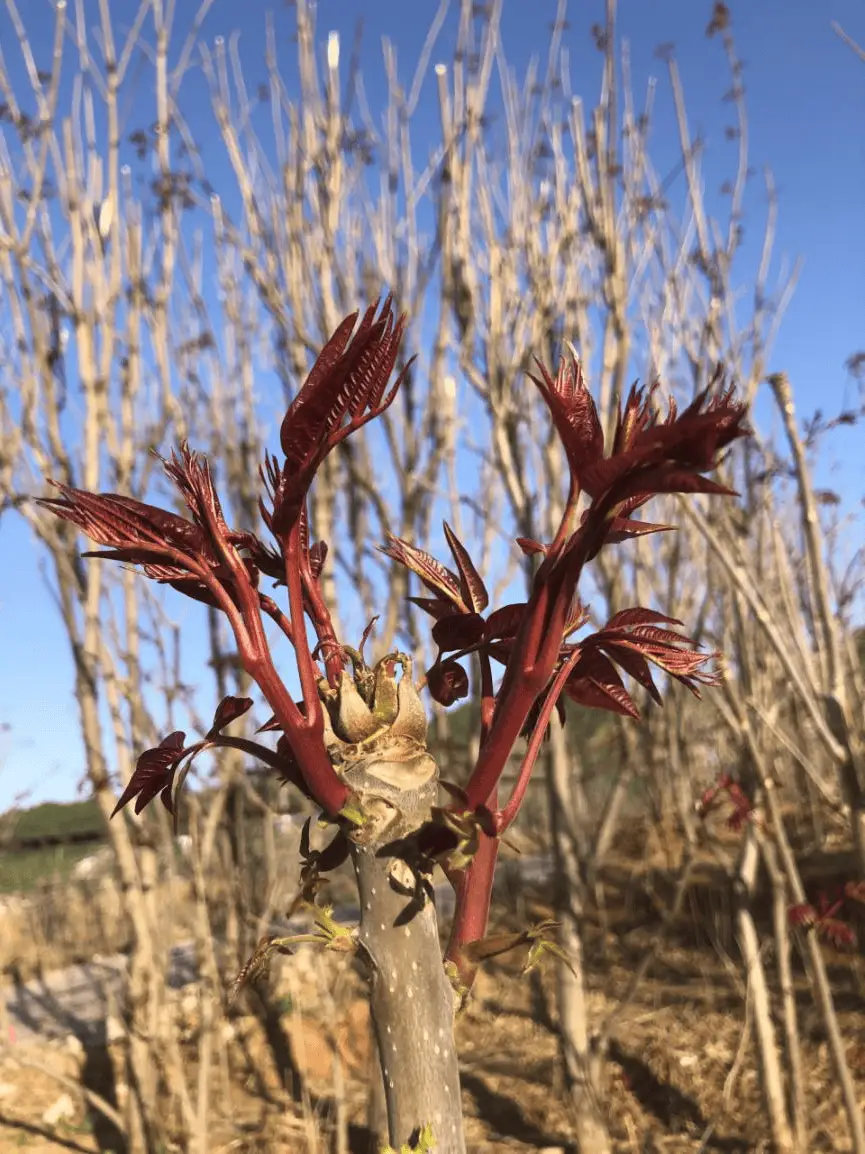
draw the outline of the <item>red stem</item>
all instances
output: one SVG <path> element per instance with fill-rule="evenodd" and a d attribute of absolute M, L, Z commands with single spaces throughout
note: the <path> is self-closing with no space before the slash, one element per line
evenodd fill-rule
<path fill-rule="evenodd" d="M 279 721 L 298 761 L 303 778 L 311 794 L 330 816 L 335 816 L 348 800 L 350 791 L 334 770 L 323 744 L 323 722 L 320 716 L 317 733 L 299 711 L 274 667 L 257 610 L 251 617 L 257 623 L 260 640 L 251 638 L 243 615 L 225 587 L 216 577 L 211 567 L 196 557 L 168 545 L 148 543 L 148 548 L 181 566 L 200 579 L 225 613 L 232 628 L 243 668 L 256 683 Z M 234 580 L 239 602 L 244 606 L 243 583 Z M 253 593 L 246 568 L 241 564 L 246 591 Z"/>
<path fill-rule="evenodd" d="M 262 639 L 261 646 L 239 650 L 245 670 L 257 683 L 279 722 L 297 760 L 304 781 L 312 797 L 331 816 L 335 816 L 349 799 L 350 791 L 334 769 L 325 749 L 323 739 L 323 716 L 316 683 L 316 667 L 311 655 L 305 627 L 302 581 L 299 560 L 299 522 L 292 527 L 283 545 L 291 619 L 290 629 L 300 677 L 306 716 L 300 712 L 274 668 L 261 625 L 260 612 L 255 613 Z"/>
<path fill-rule="evenodd" d="M 481 832 L 478 848 L 471 862 L 458 876 L 454 884 L 456 901 L 454 917 L 445 958 L 456 965 L 462 985 L 467 989 L 471 989 L 478 965 L 467 960 L 462 952 L 465 946 L 484 937 L 487 929 L 492 891 L 499 845 L 498 838 L 489 836 Z M 496 801 L 495 793 L 490 803 L 495 807 Z"/>
<path fill-rule="evenodd" d="M 572 473 L 569 482 L 569 491 L 566 505 L 555 537 L 547 552 L 547 556 L 557 556 L 565 542 L 576 530 L 577 506 L 581 492 L 578 481 Z"/>
<path fill-rule="evenodd" d="M 514 744 L 534 703 L 552 677 L 559 655 L 566 621 L 582 570 L 587 560 L 599 551 L 609 531 L 614 501 L 609 493 L 590 507 L 586 520 L 579 530 L 561 544 L 558 555 L 548 554 L 535 575 L 532 593 L 506 668 L 488 738 L 483 745 L 466 789 L 469 805 L 474 808 L 486 804 L 500 779 Z M 577 510 L 570 494 L 566 517 L 574 516 Z"/>
<path fill-rule="evenodd" d="M 259 594 L 259 602 L 261 607 L 277 625 L 292 645 L 294 645 L 293 633 L 290 622 L 274 600 L 268 596 L 263 594 Z"/>
<path fill-rule="evenodd" d="M 319 644 L 322 651 L 329 684 L 335 688 L 343 666 L 342 648 L 336 637 L 330 612 L 321 594 L 320 587 L 313 577 L 307 559 L 303 557 L 301 577 L 303 589 L 305 593 Z"/>
<path fill-rule="evenodd" d="M 259 652 L 267 652 L 267 643 L 261 618 L 259 594 L 252 584 L 249 573 L 236 548 L 226 540 L 226 526 L 220 520 L 209 500 L 202 500 L 201 504 L 211 540 L 218 554 L 231 576 L 242 619 L 248 633 L 248 642 L 251 648 Z"/>
<path fill-rule="evenodd" d="M 495 697 L 493 689 L 491 662 L 489 655 L 486 651 L 480 650 L 479 655 L 481 678 L 480 731 L 480 747 L 484 745 L 487 739 L 494 715 L 495 705 Z"/>
<path fill-rule="evenodd" d="M 286 579 L 289 597 L 290 617 L 295 651 L 306 715 L 303 724 L 307 729 L 317 729 L 320 735 L 323 731 L 322 708 L 317 689 L 317 669 L 312 657 L 306 630 L 300 552 L 300 523 L 298 519 L 293 525 L 283 543 Z"/>
<path fill-rule="evenodd" d="M 162 542 L 148 541 L 146 545 L 148 552 L 161 555 L 178 567 L 187 570 L 202 582 L 218 603 L 218 607 L 225 613 L 231 627 L 240 650 L 251 650 L 252 644 L 241 613 L 224 586 L 216 577 L 211 566 L 196 556 Z"/>
<path fill-rule="evenodd" d="M 220 735 L 207 739 L 207 744 L 220 748 L 232 748 L 246 753 L 273 769 L 280 771 L 284 770 L 284 761 L 275 751 L 254 741 L 243 738 Z"/>
<path fill-rule="evenodd" d="M 544 735 L 556 704 L 563 690 L 567 678 L 579 659 L 581 651 L 577 647 L 562 664 L 555 677 L 545 699 L 519 771 L 513 791 L 505 807 L 497 816 L 497 827 L 500 835 L 504 833 L 514 821 L 521 807 L 530 778 L 544 739 Z"/>
<path fill-rule="evenodd" d="M 335 771 L 326 752 L 323 740 L 323 721 L 320 717 L 318 729 L 309 725 L 309 719 L 303 717 L 274 668 L 269 653 L 265 652 L 250 662 L 241 656 L 245 670 L 258 685 L 280 724 L 296 758 L 304 781 L 312 797 L 331 816 L 336 816 L 350 796 L 350 790 Z"/>
<path fill-rule="evenodd" d="M 489 804 L 489 800 L 501 777 L 513 747 L 523 728 L 533 705 L 550 680 L 559 654 L 567 611 L 572 594 L 571 581 L 558 579 L 559 571 L 552 567 L 543 583 L 537 583 L 512 650 L 498 696 L 494 717 L 486 742 L 482 745 L 477 762 L 466 788 L 470 808 Z"/>

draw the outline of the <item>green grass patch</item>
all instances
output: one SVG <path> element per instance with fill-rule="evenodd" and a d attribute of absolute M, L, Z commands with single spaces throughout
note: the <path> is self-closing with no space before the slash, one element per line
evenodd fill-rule
<path fill-rule="evenodd" d="M 95 852 L 99 847 L 93 844 L 52 846 L 14 852 L 0 851 L 0 893 L 29 892 L 45 882 L 66 879 L 77 862 Z"/>
<path fill-rule="evenodd" d="M 44 803 L 25 810 L 11 811 L 0 816 L 0 837 L 22 839 L 56 836 L 88 835 L 103 836 L 104 826 L 99 808 L 95 800 L 66 803 Z"/>

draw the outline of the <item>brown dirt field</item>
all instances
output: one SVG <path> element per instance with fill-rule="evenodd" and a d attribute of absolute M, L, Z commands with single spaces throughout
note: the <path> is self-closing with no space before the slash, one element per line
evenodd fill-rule
<path fill-rule="evenodd" d="M 613 1036 L 607 1073 L 606 1106 L 616 1151 L 723 1152 L 771 1151 L 754 1051 L 746 1026 L 746 994 L 739 971 L 720 945 L 696 944 L 686 924 L 663 947 L 632 1002 L 622 1012 Z M 342 958 L 301 959 L 297 956 L 280 963 L 278 990 L 293 999 L 285 1023 L 295 1060 L 306 1074 L 307 1102 L 266 1112 L 238 1054 L 229 1088 L 214 1095 L 223 1116 L 214 1111 L 212 1153 L 329 1150 L 334 1115 L 334 1048 L 340 1054 L 350 1151 L 365 1154 L 370 1146 L 365 1126 L 369 1062 L 368 1020 L 360 980 Z M 475 993 L 458 1024 L 468 1145 L 472 1152 L 572 1151 L 573 1126 L 558 1070 L 553 967 L 521 977 L 521 956 L 492 962 L 480 975 Z M 92 1152 L 108 1149 L 94 1137 L 94 1121 L 77 1098 L 73 1115 L 51 1127 L 42 1117 L 66 1090 L 44 1074 L 21 1068 L 0 1054 L 0 1151 L 23 1149 L 31 1154 L 68 1150 Z M 602 926 L 596 914 L 587 920 L 585 935 L 590 1013 L 595 1026 L 617 1005 L 651 939 L 654 925 L 629 903 L 608 901 Z M 808 1100 L 809 1153 L 849 1150 L 840 1095 L 804 975 L 799 973 L 797 989 Z M 828 959 L 849 1061 L 865 1107 L 865 977 L 861 956 L 834 954 Z M 75 1063 L 60 1045 L 41 1047 L 36 1060 L 47 1065 Z M 268 1044 L 257 1024 L 249 1030 L 250 1045 L 266 1050 Z M 191 1069 L 196 1061 L 194 1030 L 186 1051 Z M 279 1096 L 279 1079 L 274 1067 L 270 1090 Z M 499 922 L 513 921 L 500 910 Z"/>

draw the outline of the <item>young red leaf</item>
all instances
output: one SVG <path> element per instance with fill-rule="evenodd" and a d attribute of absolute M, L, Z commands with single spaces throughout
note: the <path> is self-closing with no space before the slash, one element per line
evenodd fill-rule
<path fill-rule="evenodd" d="M 246 713 L 253 706 L 253 699 L 246 697 L 225 696 L 220 703 L 215 712 L 212 726 L 208 734 L 209 739 L 214 737 L 230 724 Z"/>
<path fill-rule="evenodd" d="M 550 411 L 556 430 L 565 450 L 571 473 L 581 488 L 585 488 L 583 477 L 596 461 L 602 458 L 604 449 L 604 435 L 594 401 L 585 384 L 581 367 L 574 358 L 561 358 L 555 381 L 540 360 L 535 362 L 541 374 L 541 379 L 529 373 L 530 378 L 539 390 Z"/>
<path fill-rule="evenodd" d="M 732 806 L 732 810 L 727 819 L 727 825 L 735 832 L 739 832 L 746 823 L 752 820 L 754 813 L 754 805 L 738 782 L 734 781 L 729 774 L 722 774 L 719 778 L 717 783 L 715 800 L 717 801 L 724 795 Z"/>
<path fill-rule="evenodd" d="M 652 468 L 646 467 L 639 475 L 632 478 L 625 476 L 609 486 L 619 500 L 637 492 L 644 496 L 644 490 L 649 489 L 651 496 L 666 493 L 719 495 L 724 496 L 736 496 L 736 490 L 694 472 L 687 468 L 665 463 Z"/>
<path fill-rule="evenodd" d="M 673 531 L 675 526 L 657 523 L 652 523 L 619 517 L 615 517 L 612 521 L 606 539 L 606 544 L 614 544 L 655 533 Z M 647 495 L 645 499 L 648 500 L 651 495 Z M 641 499 L 640 504 L 644 503 Z"/>
<path fill-rule="evenodd" d="M 156 567 L 145 565 L 141 568 L 145 575 L 168 585 L 185 596 L 209 607 L 221 611 L 223 607 L 217 598 L 204 583 L 197 579 L 185 577 L 174 579 L 161 576 L 156 572 Z M 81 556 L 93 556 L 97 554 L 88 553 Z"/>
<path fill-rule="evenodd" d="M 489 657 L 503 665 L 507 665 L 514 648 L 515 641 L 513 637 L 510 638 L 490 641 L 485 643 L 485 650 Z"/>
<path fill-rule="evenodd" d="M 660 624 L 669 624 L 682 625 L 681 621 L 647 608 L 639 607 L 633 607 L 618 612 L 611 617 L 604 627 L 605 631 L 645 625 Z M 683 639 L 677 635 L 671 635 L 680 641 Z"/>
<path fill-rule="evenodd" d="M 739 833 L 750 820 L 752 813 L 752 808 L 750 804 L 742 805 L 735 805 L 727 820 L 727 825 L 730 830 L 735 833 Z"/>
<path fill-rule="evenodd" d="M 160 583 L 166 583 L 179 592 L 204 604 L 222 611 L 223 605 L 206 584 L 199 578 L 186 574 L 178 568 L 169 566 L 143 563 L 141 567 L 144 575 Z M 216 565 L 212 568 L 220 583 L 226 582 L 223 587 L 231 600 L 238 603 L 230 578 L 222 566 Z M 243 559 L 243 564 L 249 578 L 251 588 L 256 589 L 258 582 L 258 571 L 248 559 Z M 106 551 L 100 554 L 84 553 L 81 556 L 100 556 L 104 558 L 115 555 Z"/>
<path fill-rule="evenodd" d="M 256 730 L 256 734 L 265 732 L 276 731 L 282 731 L 282 724 L 277 719 L 275 715 L 272 715 L 267 721 Z"/>
<path fill-rule="evenodd" d="M 545 545 L 532 539 L 524 537 L 519 537 L 514 540 L 525 556 L 531 556 L 541 554 L 547 555 L 548 547 Z"/>
<path fill-rule="evenodd" d="M 639 719 L 640 715 L 625 687 L 607 682 L 603 683 L 591 677 L 587 677 L 580 680 L 566 683 L 565 692 L 576 703 L 585 707 L 602 709 L 635 719 Z"/>
<path fill-rule="evenodd" d="M 621 648 L 634 649 L 642 654 L 645 658 L 686 687 L 698 700 L 701 696 L 700 686 L 714 686 L 720 684 L 722 679 L 720 672 L 700 668 L 708 662 L 717 659 L 719 655 L 714 652 L 705 652 L 683 648 L 678 648 L 672 645 L 667 646 L 653 645 L 624 634 L 616 643 Z"/>
<path fill-rule="evenodd" d="M 74 524 L 95 542 L 110 548 L 83 552 L 83 556 L 117 561 L 140 566 L 145 575 L 161 583 L 166 583 L 188 596 L 216 608 L 221 608 L 218 598 L 193 570 L 194 565 L 207 565 L 229 596 L 234 597 L 234 579 L 220 560 L 215 533 L 219 538 L 219 546 L 229 545 L 249 552 L 253 556 L 242 558 L 252 588 L 258 585 L 259 566 L 266 571 L 271 567 L 271 556 L 252 534 L 233 532 L 226 527 L 206 466 L 184 443 L 180 455 L 163 464 L 180 490 L 198 524 L 143 502 L 118 494 L 96 494 L 49 482 L 64 495 L 60 498 L 38 499 L 38 503 L 63 519 Z"/>
<path fill-rule="evenodd" d="M 408 600 L 438 621 L 454 614 L 454 605 L 449 601 L 443 601 L 436 598 L 427 598 L 415 596 L 410 596 Z"/>
<path fill-rule="evenodd" d="M 595 708 L 600 708 L 634 718 L 639 718 L 639 713 L 614 666 L 610 660 L 596 650 L 585 650 L 565 683 L 565 693 L 578 704 Z"/>
<path fill-rule="evenodd" d="M 316 582 L 320 577 L 324 567 L 328 553 L 328 544 L 324 541 L 318 541 L 309 547 L 308 553 L 311 575 Z"/>
<path fill-rule="evenodd" d="M 537 726 L 541 711 L 545 703 L 543 697 L 539 697 L 532 706 L 519 736 L 529 739 Z M 555 707 L 560 723 L 564 726 L 566 722 L 566 709 L 564 699 L 560 696 L 555 703 Z M 548 741 L 550 734 L 550 727 L 549 722 L 545 727 L 543 741 Z"/>
<path fill-rule="evenodd" d="M 49 480 L 50 484 L 63 495 L 59 498 L 37 498 L 36 502 L 61 518 L 75 525 L 97 544 L 118 549 L 140 549 L 146 551 L 149 545 L 154 556 L 165 557 L 158 547 L 167 545 L 184 553 L 196 555 L 206 548 L 206 537 L 196 525 L 182 517 L 118 494 L 108 493 L 94 494 Z"/>
<path fill-rule="evenodd" d="M 696 812 L 700 818 L 705 818 L 708 814 L 715 806 L 717 802 L 720 790 L 720 785 L 715 784 L 706 788 L 696 805 Z"/>
<path fill-rule="evenodd" d="M 284 534 L 300 515 L 306 495 L 317 470 L 330 451 L 349 435 L 386 410 L 392 402 L 410 366 L 406 366 L 385 397 L 385 392 L 399 353 L 405 326 L 405 317 L 395 320 L 389 295 L 377 320 L 378 301 L 367 309 L 353 338 L 352 333 L 359 313 L 344 318 L 328 341 L 287 411 L 280 430 L 280 442 L 286 460 L 277 477 L 272 477 L 274 504 L 271 524 L 277 534 Z"/>
<path fill-rule="evenodd" d="M 438 662 L 427 671 L 427 684 L 431 695 L 435 701 L 444 706 L 451 706 L 455 701 L 465 698 L 469 691 L 469 678 L 462 666 L 456 660 L 447 660 L 442 662 Z"/>
<path fill-rule="evenodd" d="M 638 493 L 681 492 L 730 493 L 727 488 L 698 475 L 716 467 L 720 451 L 736 439 L 748 434 L 744 419 L 747 407 L 734 401 L 732 389 L 710 394 L 711 386 L 698 395 L 689 407 L 678 416 L 674 404 L 670 406 L 667 421 L 658 424 L 650 406 L 656 385 L 647 392 L 633 390 L 619 421 L 612 455 L 599 464 L 591 483 L 592 496 L 614 488 L 617 501 L 628 501 Z"/>
<path fill-rule="evenodd" d="M 579 597 L 575 597 L 563 629 L 562 634 L 563 638 L 567 638 L 586 624 L 590 617 L 590 613 L 583 605 Z"/>
<path fill-rule="evenodd" d="M 444 521 L 443 526 L 446 539 L 460 575 L 460 587 L 463 600 L 474 613 L 481 613 L 489 605 L 489 597 L 484 582 L 475 567 L 467 551 L 448 524 Z"/>
<path fill-rule="evenodd" d="M 180 493 L 195 522 L 209 542 L 212 538 L 214 525 L 224 535 L 228 532 L 219 499 L 214 486 L 208 463 L 202 456 L 191 450 L 185 441 L 180 444 L 180 454 L 173 450 L 170 459 L 160 458 L 165 471 Z"/>
<path fill-rule="evenodd" d="M 633 384 L 624 405 L 620 406 L 613 439 L 612 456 L 616 456 L 625 452 L 630 448 L 636 436 L 654 421 L 652 402 L 660 384 L 656 382 L 647 388 L 641 388 Z M 676 409 L 675 401 L 671 399 L 668 414 L 674 414 Z"/>
<path fill-rule="evenodd" d="M 601 646 L 620 668 L 646 689 L 654 701 L 660 705 L 662 701 L 661 695 L 653 681 L 648 663 L 641 654 L 622 645 L 611 642 L 604 642 Z"/>
<path fill-rule="evenodd" d="M 716 653 L 698 651 L 691 639 L 670 629 L 661 628 L 657 623 L 681 624 L 678 620 L 642 607 L 634 607 L 616 613 L 602 630 L 583 639 L 580 644 L 585 653 L 602 650 L 626 672 L 646 688 L 656 702 L 661 703 L 661 699 L 652 679 L 648 664 L 653 664 L 683 684 L 696 696 L 700 696 L 699 685 L 713 685 L 719 682 L 720 674 L 703 669 L 706 663 L 718 657 Z"/>
<path fill-rule="evenodd" d="M 791 905 L 787 912 L 789 922 L 793 926 L 801 926 L 808 927 L 814 925 L 818 919 L 818 915 L 816 909 L 811 905 L 806 903 Z"/>
<path fill-rule="evenodd" d="M 486 621 L 484 639 L 489 641 L 500 638 L 511 638 L 515 636 L 524 618 L 527 607 L 527 603 L 514 603 L 501 607 L 490 614 Z"/>
<path fill-rule="evenodd" d="M 432 630 L 432 638 L 442 652 L 465 649 L 474 645 L 484 637 L 486 623 L 478 613 L 462 614 L 452 614 L 437 621 Z"/>
<path fill-rule="evenodd" d="M 277 720 L 276 716 L 272 715 L 267 721 L 255 730 L 256 734 L 275 731 L 283 731 L 283 726 L 281 722 Z M 301 699 L 294 702 L 301 716 L 306 716 L 306 706 L 303 700 Z"/>
<path fill-rule="evenodd" d="M 188 751 L 184 749 L 185 733 L 181 731 L 175 731 L 162 740 L 158 746 L 144 751 L 139 757 L 134 771 L 126 787 L 112 812 L 112 818 L 135 797 L 134 813 L 138 814 L 158 794 L 162 792 L 164 801 L 166 792 L 170 800 L 170 792 L 177 766 Z"/>
<path fill-rule="evenodd" d="M 280 768 L 277 772 L 281 783 L 295 786 L 305 797 L 310 798 L 309 790 L 305 782 L 300 766 L 289 739 L 284 732 L 278 740 L 276 750 L 281 762 Z"/>
<path fill-rule="evenodd" d="M 414 572 L 430 591 L 449 602 L 451 606 L 461 612 L 469 612 L 469 608 L 462 599 L 459 580 L 457 576 L 428 553 L 391 534 L 388 534 L 389 545 L 379 548 L 382 553 Z"/>
<path fill-rule="evenodd" d="M 855 946 L 857 939 L 856 934 L 852 927 L 838 918 L 820 918 L 816 924 L 817 932 L 822 939 L 827 941 L 837 949 L 843 949 Z"/>
<path fill-rule="evenodd" d="M 276 585 L 285 585 L 285 564 L 282 555 L 264 543 L 253 534 L 237 534 L 232 536 L 236 538 L 235 543 L 236 547 L 243 550 L 247 555 L 244 560 L 248 567 L 252 566 L 273 580 Z"/>

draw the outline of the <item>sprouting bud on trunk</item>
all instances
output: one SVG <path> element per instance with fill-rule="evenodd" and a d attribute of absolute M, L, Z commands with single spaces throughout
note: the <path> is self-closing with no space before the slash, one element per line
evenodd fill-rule
<path fill-rule="evenodd" d="M 428 815 L 435 798 L 437 765 L 426 749 L 427 717 L 411 674 L 411 659 L 402 653 L 390 653 L 371 670 L 360 660 L 353 661 L 353 673 L 343 671 L 335 691 L 322 681 L 319 692 L 327 708 L 324 739 L 332 763 L 352 790 L 355 807 L 363 819 L 347 836 L 360 845 L 381 841 L 387 828 L 389 837 L 403 834 L 416 827 Z M 414 812 L 421 796 L 423 815 Z M 368 692 L 374 681 L 374 694 Z"/>
<path fill-rule="evenodd" d="M 395 736 L 406 737 L 425 744 L 427 729 L 427 719 L 424 707 L 411 676 L 411 667 L 408 663 L 398 686 L 398 708 L 396 717 L 391 727 L 391 733 Z"/>
<path fill-rule="evenodd" d="M 336 715 L 333 719 L 335 733 L 341 740 L 351 743 L 361 742 L 372 736 L 381 726 L 374 715 L 361 696 L 352 677 L 346 670 L 341 673 L 336 700 Z"/>
<path fill-rule="evenodd" d="M 391 659 L 385 658 L 377 666 L 375 672 L 375 682 L 373 711 L 379 724 L 390 726 L 396 719 L 398 711 L 398 687 L 395 677 L 395 662 Z M 403 672 L 403 680 L 407 676 Z"/>
<path fill-rule="evenodd" d="M 352 674 L 343 669 L 337 689 L 332 691 L 325 681 L 320 684 L 320 693 L 327 708 L 328 721 L 324 738 L 329 747 L 335 742 L 339 745 L 364 745 L 364 753 L 369 753 L 371 740 L 378 749 L 380 739 L 386 744 L 400 738 L 423 747 L 426 739 L 427 720 L 423 704 L 412 680 L 410 659 L 402 654 L 389 654 L 378 663 L 373 671 L 359 663 Z M 367 685 L 374 678 L 374 694 L 370 706 Z M 397 680 L 396 665 L 401 666 L 401 676 Z"/>

